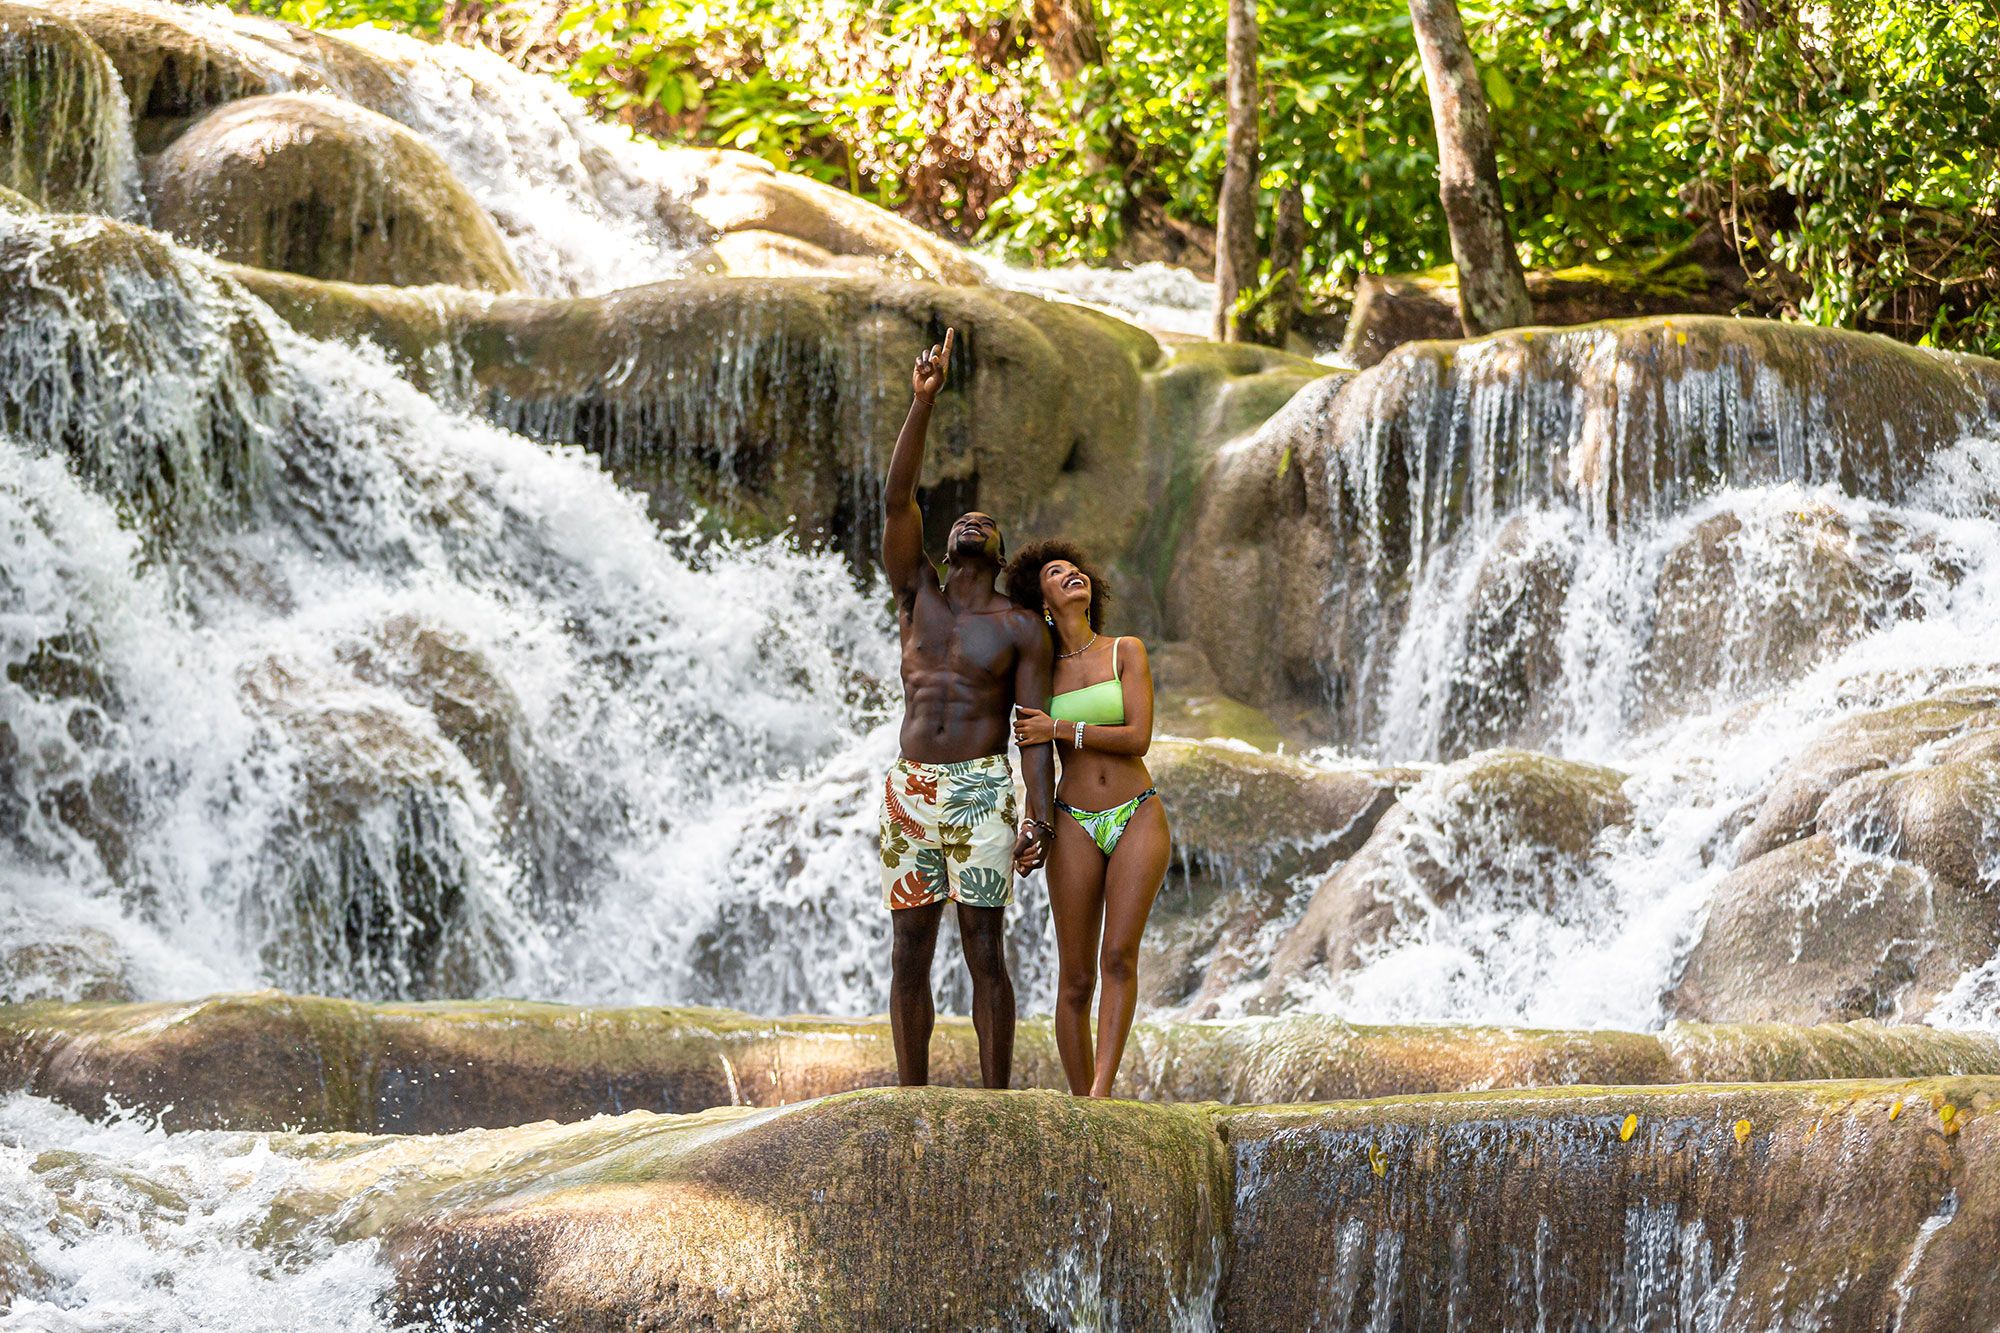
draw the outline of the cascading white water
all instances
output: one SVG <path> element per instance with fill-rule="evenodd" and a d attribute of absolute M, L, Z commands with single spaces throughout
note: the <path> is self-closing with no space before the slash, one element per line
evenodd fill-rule
<path fill-rule="evenodd" d="M 1589 437 L 1587 394 L 1559 375 L 1521 385 L 1478 378 L 1476 366 L 1414 395 L 1437 403 L 1438 420 L 1364 404 L 1358 448 L 1337 459 L 1366 546 L 1382 564 L 1348 580 L 1349 596 L 1396 584 L 1397 634 L 1377 647 L 1370 750 L 1384 760 L 1451 758 L 1491 744 L 1521 744 L 1624 772 L 1633 814 L 1571 865 L 1521 855 L 1515 826 L 1490 823 L 1453 771 L 1436 770 L 1403 799 L 1412 815 L 1374 881 L 1398 922 L 1338 978 L 1295 982 L 1291 1002 L 1365 1021 L 1435 1020 L 1652 1028 L 1718 882 L 1734 865 L 1730 844 L 1778 771 L 1810 738 L 1841 717 L 2000 678 L 1999 445 L 1969 416 L 1961 440 L 1915 468 L 1861 485 L 1869 500 L 1842 491 L 1842 436 L 1810 402 L 1761 374 L 1747 404 L 1731 399 L 1710 376 L 1668 385 L 1661 397 L 1711 425 L 1648 437 L 1625 420 L 1619 449 L 1705 436 L 1715 442 L 1700 468 L 1683 453 L 1657 476 L 1708 475 L 1723 487 L 1678 501 L 1657 493 L 1613 523 L 1614 503 L 1562 472 L 1562 448 Z M 1970 975 L 1931 1021 L 1986 1027 L 2000 1021 L 1992 964 Z M 1407 475 L 1407 525 L 1375 522 L 1396 500 L 1371 482 Z M 1432 896 L 1438 866 L 1460 872 L 1469 889 L 1441 903 Z M 1582 333 L 1559 356 L 1605 357 L 1608 339 Z M 1756 435 L 1762 445 L 1737 459 L 1729 442 Z M 1410 393 L 1408 381 L 1361 386 Z"/>
<path fill-rule="evenodd" d="M 112 254 L 86 285 L 109 300 L 208 312 L 210 341 L 253 327 L 269 354 L 213 359 L 142 417 L 124 415 L 129 382 L 108 372 L 34 399 L 37 422 L 78 427 L 0 443 L 0 537 L 15 554 L 0 577 L 0 733 L 6 744 L 4 873 L 21 884 L 9 944 L 85 954 L 108 933 L 137 993 L 168 994 L 269 983 L 370 996 L 515 992 L 589 1000 L 717 1002 L 758 1009 L 876 1010 L 885 995 L 871 799 L 894 742 L 883 727 L 894 663 L 883 600 L 832 557 L 665 534 L 583 454 L 545 447 L 436 406 L 369 352 L 301 340 L 191 255 L 163 250 L 138 268 Z M 143 342 L 144 331 L 53 299 L 6 343 L 16 368 L 59 353 L 70 366 L 99 364 L 107 325 Z M 255 429 L 218 471 L 196 442 L 244 376 L 264 376 Z M 18 220 L 0 243 L 29 262 L 88 239 L 91 223 Z M 117 418 L 127 457 L 156 466 L 97 471 L 95 492 L 46 445 L 67 446 L 87 470 L 101 423 Z M 1022 913 L 1019 940 L 1030 979 L 1042 973 L 1039 913 Z M 236 501 L 219 506 L 157 478 L 203 476 Z M 95 984 L 89 968 L 52 981 L 27 968 L 57 995 Z"/>
<path fill-rule="evenodd" d="M 39 1333 L 263 1333 L 277 1319 L 297 1333 L 389 1333 L 394 1324 L 376 1313 L 394 1280 L 372 1241 L 335 1243 L 320 1220 L 290 1217 L 283 1198 L 303 1177 L 302 1167 L 257 1136 L 207 1133 L 169 1135 L 130 1117 L 95 1123 L 40 1098 L 15 1095 L 0 1101 L 0 1288 L 13 1296 L 0 1318 L 0 1329 Z"/>
<path fill-rule="evenodd" d="M 874 1010 L 883 998 L 872 858 L 874 775 L 890 758 L 890 647 L 879 601 L 831 562 L 776 546 L 711 547 L 657 531 L 590 463 L 439 408 L 368 353 L 303 343 L 185 255 L 102 263 L 86 296 L 59 271 L 95 243 L 78 224 L 18 223 L 0 239 L 6 261 L 51 295 L 6 343 L 13 409 L 2 519 L 31 559 L 6 572 L 9 782 L 0 798 L 19 893 L 6 911 L 19 993 L 177 992 L 266 981 L 362 994 L 453 994 L 508 989 L 556 998 L 717 1001 L 758 1009 Z M 1349 551 L 1331 595 L 1370 630 L 1349 661 L 1357 733 L 1381 760 L 1440 759 L 1509 740 L 1630 771 L 1638 815 L 1553 913 L 1501 877 L 1441 910 L 1412 897 L 1404 926 L 1334 992 L 1297 997 L 1358 1015 L 1647 1024 L 1717 873 L 1738 812 L 1804 731 L 1895 690 L 1851 683 L 1890 668 L 1912 636 L 1982 625 L 1987 490 L 1962 484 L 1991 452 L 1973 441 L 1941 459 L 1960 484 L 1928 483 L 1854 444 L 1844 406 L 1744 347 L 1650 386 L 1620 381 L 1614 335 L 1582 333 L 1491 343 L 1360 379 L 1332 405 L 1334 526 Z M 574 98 L 492 56 L 369 30 L 297 40 L 275 25 L 214 10 L 161 7 L 282 87 L 310 87 L 363 101 L 425 134 L 493 213 L 542 291 L 592 291 L 673 274 L 690 244 L 662 153 L 592 121 Z M 1045 995 L 1048 949 L 1033 905 L 1015 919 L 1030 1008 Z M 1417 830 L 1461 819 L 1436 779 L 1410 797 Z M 771 375 L 808 374 L 777 345 Z M 1477 829 L 1453 828 L 1437 847 L 1476 845 Z M 516 422 L 560 443 L 562 422 Z M 938 971 L 964 997 L 948 944 Z M 1058 284 L 1106 298 L 1089 275 Z"/>

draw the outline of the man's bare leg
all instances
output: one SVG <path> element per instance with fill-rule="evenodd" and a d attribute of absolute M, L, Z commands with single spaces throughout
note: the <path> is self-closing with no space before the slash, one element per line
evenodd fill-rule
<path fill-rule="evenodd" d="M 893 938 L 890 1014 L 900 1085 L 921 1086 L 928 1084 L 929 1049 L 934 1023 L 934 1004 L 930 977 L 936 939 L 945 902 L 891 911 Z"/>
<path fill-rule="evenodd" d="M 1009 1087 L 1016 1020 L 1015 993 L 1006 963 L 1004 908 L 971 906 L 961 903 L 958 908 L 958 924 L 972 983 L 972 1016 L 979 1041 L 982 1085 L 990 1090 Z"/>

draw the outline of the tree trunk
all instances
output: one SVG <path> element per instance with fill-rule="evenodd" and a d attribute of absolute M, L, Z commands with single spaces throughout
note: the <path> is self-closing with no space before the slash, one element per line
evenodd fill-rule
<path fill-rule="evenodd" d="M 1457 271 L 1460 318 L 1465 334 L 1475 336 L 1529 323 L 1533 316 L 1521 264 L 1513 245 L 1502 200 L 1484 92 L 1455 0 L 1409 0 L 1414 31 L 1423 62 L 1432 106 L 1439 152 L 1440 194 Z"/>
<path fill-rule="evenodd" d="M 1258 156 L 1257 34 L 1255 0 L 1228 0 L 1227 45 L 1227 133 L 1225 167 L 1218 208 L 1215 337 L 1218 341 L 1235 341 L 1242 336 L 1241 322 L 1232 310 L 1242 289 L 1255 283 L 1258 255 L 1256 231 Z"/>
<path fill-rule="evenodd" d="M 1102 49 L 1090 0 L 1032 0 L 1030 19 L 1033 40 L 1042 53 L 1045 65 L 1060 91 L 1071 86 L 1084 68 L 1102 63 Z"/>
<path fill-rule="evenodd" d="M 1271 288 L 1258 321 L 1260 340 L 1283 349 L 1300 311 L 1302 288 L 1301 272 L 1307 240 L 1302 188 L 1296 183 L 1283 190 L 1277 200 L 1269 257 L 1272 276 Z"/>

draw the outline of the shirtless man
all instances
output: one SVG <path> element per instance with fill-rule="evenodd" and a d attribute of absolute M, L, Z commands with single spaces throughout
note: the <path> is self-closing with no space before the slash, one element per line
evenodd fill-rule
<path fill-rule="evenodd" d="M 1013 705 L 1047 707 L 1053 652 L 1042 622 L 995 589 L 1005 550 L 995 519 L 978 511 L 960 515 L 947 534 L 943 583 L 924 552 L 922 515 L 915 498 L 932 406 L 944 382 L 956 331 L 947 329 L 944 342 L 920 354 L 913 371 L 914 402 L 896 442 L 887 477 L 882 558 L 897 600 L 905 704 L 900 758 L 886 778 L 880 824 L 882 879 L 893 926 L 891 1019 L 901 1084 L 925 1085 L 934 1015 L 930 971 L 944 904 L 953 901 L 972 985 L 983 1084 L 991 1089 L 1009 1086 L 1016 1000 L 1004 953 L 1004 910 L 1013 898 L 1012 877 L 1040 866 L 1053 839 L 1053 746 L 1044 743 L 1021 750 L 1029 816 L 1015 831 L 1015 797 L 1007 751 Z"/>

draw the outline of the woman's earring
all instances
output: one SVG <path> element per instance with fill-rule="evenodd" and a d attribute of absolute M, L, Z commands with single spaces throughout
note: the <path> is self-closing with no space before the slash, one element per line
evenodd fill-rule
<path fill-rule="evenodd" d="M 1053 620 L 1052 613 L 1045 609 L 1044 615 L 1045 621 L 1049 626 L 1053 627 Z"/>

